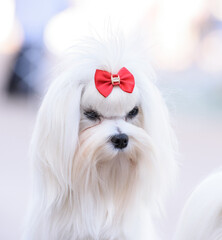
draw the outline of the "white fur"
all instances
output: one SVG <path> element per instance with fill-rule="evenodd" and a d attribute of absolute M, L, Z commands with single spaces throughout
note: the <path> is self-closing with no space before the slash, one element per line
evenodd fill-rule
<path fill-rule="evenodd" d="M 104 40 L 97 40 L 89 39 L 81 44 L 74 48 L 64 72 L 53 82 L 46 95 L 39 111 L 32 141 L 31 151 L 34 179 L 33 193 L 27 227 L 23 239 L 32 240 L 114 240 L 157 239 L 152 218 L 158 211 L 166 194 L 173 184 L 176 170 L 176 163 L 174 159 L 175 145 L 174 136 L 169 123 L 168 111 L 160 94 L 153 82 L 154 77 L 148 64 L 140 55 L 141 51 L 134 48 L 137 43 L 130 45 L 121 38 L 117 39 L 111 36 Z M 134 75 L 136 84 L 132 94 L 123 92 L 119 87 L 115 87 L 110 95 L 105 99 L 96 89 L 94 83 L 94 74 L 96 69 L 102 69 L 116 74 L 122 67 L 126 67 Z M 119 132 L 129 135 L 129 145 L 122 151 L 117 151 L 109 141 L 110 137 Z M 101 121 L 96 123 L 89 120 L 84 116 L 84 109 L 92 108 L 103 115 Z M 140 113 L 134 119 L 128 120 L 124 117 L 137 105 Z"/>
<path fill-rule="evenodd" d="M 222 186 L 221 188 L 222 180 L 222 171 L 210 176 L 199 185 L 192 194 L 185 206 L 181 217 L 175 238 L 175 240 L 222 240 Z"/>

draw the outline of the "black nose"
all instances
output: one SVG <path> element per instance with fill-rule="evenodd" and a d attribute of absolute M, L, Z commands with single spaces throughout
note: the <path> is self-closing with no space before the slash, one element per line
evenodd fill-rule
<path fill-rule="evenodd" d="M 128 136 L 125 134 L 118 134 L 113 136 L 112 135 L 111 141 L 113 144 L 115 148 L 123 149 L 123 148 L 127 147 L 128 143 Z"/>

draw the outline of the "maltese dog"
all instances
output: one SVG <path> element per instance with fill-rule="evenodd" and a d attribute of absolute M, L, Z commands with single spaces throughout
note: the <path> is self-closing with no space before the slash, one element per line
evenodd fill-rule
<path fill-rule="evenodd" d="M 222 240 L 222 188 L 220 184 L 222 183 L 222 172 L 221 170 L 218 172 L 216 172 L 205 179 L 194 191 L 191 195 L 186 204 L 180 219 L 176 234 L 174 239 L 177 240 L 188 240 L 186 239 L 195 240 Z"/>
<path fill-rule="evenodd" d="M 169 120 L 168 111 L 161 95 L 154 82 L 155 78 L 152 70 L 143 56 L 143 50 L 138 50 L 138 41 L 134 44 L 124 43 L 122 38 L 111 37 L 104 40 L 88 39 L 72 49 L 74 54 L 70 54 L 65 69 L 50 86 L 39 111 L 31 145 L 31 154 L 33 169 L 33 191 L 29 216 L 24 239 L 31 240 L 145 240 L 153 240 L 158 239 L 154 225 L 154 218 L 159 212 L 166 194 L 174 183 L 177 166 L 174 156 L 175 148 L 175 139 Z"/>

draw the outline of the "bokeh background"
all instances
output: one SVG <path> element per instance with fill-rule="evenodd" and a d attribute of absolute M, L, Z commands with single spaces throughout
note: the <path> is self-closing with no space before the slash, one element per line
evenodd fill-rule
<path fill-rule="evenodd" d="M 30 189 L 30 176 L 28 152 L 29 144 L 38 108 L 47 85 L 52 66 L 67 48 L 78 38 L 96 27 L 97 31 L 101 31 L 107 23 L 121 26 L 127 34 L 138 25 L 149 39 L 150 58 L 157 73 L 158 80 L 157 84 L 163 93 L 172 114 L 173 124 L 178 138 L 179 146 L 178 160 L 180 165 L 180 172 L 176 190 L 171 196 L 167 204 L 167 213 L 160 225 L 160 231 L 164 240 L 172 239 L 180 213 L 185 201 L 196 185 L 210 173 L 220 168 L 222 164 L 222 0 L 111 0 L 69 0 L 0 0 L 0 240 L 16 240 L 20 238 L 22 230 L 22 224 L 27 206 Z"/>

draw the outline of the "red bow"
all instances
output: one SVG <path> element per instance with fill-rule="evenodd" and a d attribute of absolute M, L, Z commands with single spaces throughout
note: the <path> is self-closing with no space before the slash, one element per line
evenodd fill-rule
<path fill-rule="evenodd" d="M 95 73 L 95 84 L 98 91 L 105 97 L 106 97 L 112 92 L 113 86 L 117 86 L 117 85 L 124 91 L 128 93 L 132 93 L 134 88 L 135 84 L 134 76 L 124 67 L 119 70 L 118 74 L 116 74 L 112 75 L 112 74 L 106 71 L 100 70 L 97 69 Z"/>

